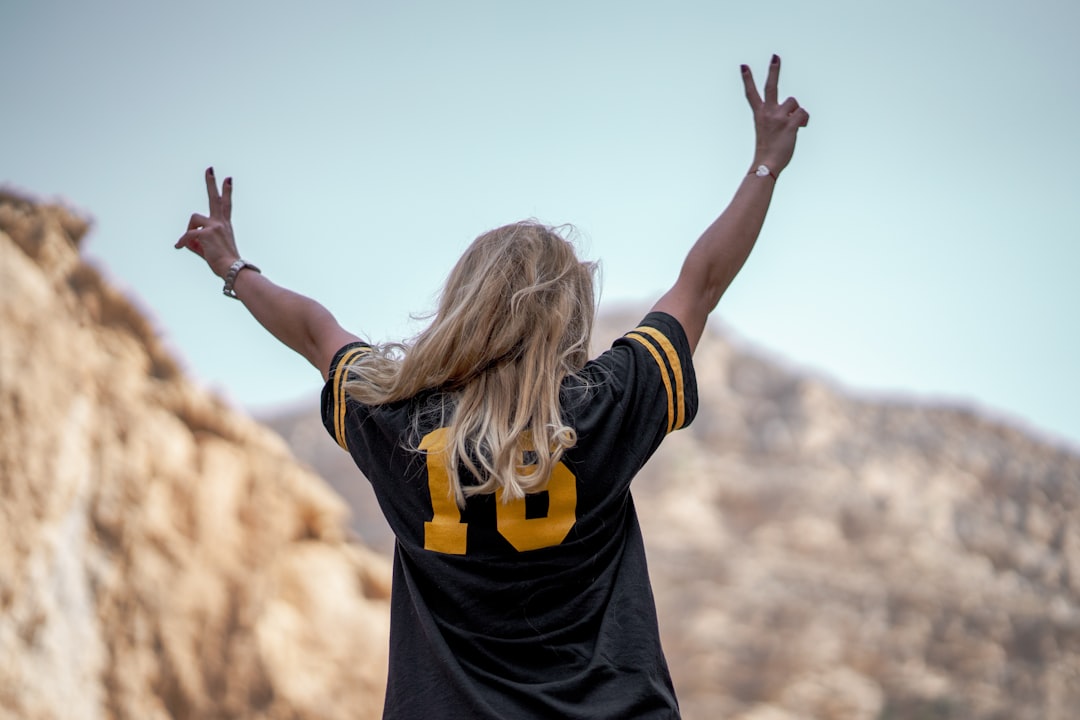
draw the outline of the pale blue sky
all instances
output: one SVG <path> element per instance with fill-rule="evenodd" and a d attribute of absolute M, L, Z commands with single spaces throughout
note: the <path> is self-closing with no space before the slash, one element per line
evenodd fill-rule
<path fill-rule="evenodd" d="M 749 62 L 761 81 L 771 52 L 784 57 L 780 96 L 795 95 L 812 114 L 791 166 L 781 179 L 760 243 L 715 316 L 753 344 L 859 391 L 937 398 L 983 408 L 1080 445 L 1080 281 L 1080 135 L 1075 130 L 1080 111 L 1080 3 L 1070 1 L 1002 2 L 630 2 L 174 3 L 116 2 L 66 3 L 4 0 L 0 14 L 0 181 L 44 198 L 62 197 L 96 217 L 85 253 L 146 308 L 196 378 L 250 408 L 316 396 L 318 373 L 267 336 L 194 257 L 171 249 L 191 213 L 206 208 L 201 172 L 208 164 L 236 180 L 234 223 L 242 252 L 271 278 L 322 300 L 349 329 L 380 339 L 397 339 L 418 329 L 408 314 L 429 309 L 450 265 L 479 231 L 527 216 L 578 226 L 585 254 L 603 262 L 603 303 L 652 302 L 672 281 L 691 242 L 724 206 L 751 160 L 752 131 L 737 69 Z"/>

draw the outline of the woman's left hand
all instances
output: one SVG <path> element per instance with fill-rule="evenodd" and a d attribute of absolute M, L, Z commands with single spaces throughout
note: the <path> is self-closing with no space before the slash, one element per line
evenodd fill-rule
<path fill-rule="evenodd" d="M 191 216 L 187 230 L 175 244 L 175 248 L 187 248 L 204 259 L 216 275 L 224 279 L 231 265 L 240 258 L 236 245 L 231 223 L 232 193 L 232 178 L 225 178 L 220 195 L 212 167 L 206 170 L 205 177 L 209 202 L 209 217 L 196 213 Z"/>
<path fill-rule="evenodd" d="M 778 102 L 778 81 L 780 69 L 780 57 L 773 54 L 764 88 L 764 100 L 759 94 L 749 67 L 741 65 L 746 97 L 754 116 L 756 143 L 753 168 L 764 163 L 774 174 L 778 174 L 789 164 L 794 152 L 798 130 L 808 125 L 809 115 L 793 96 L 782 102 Z"/>

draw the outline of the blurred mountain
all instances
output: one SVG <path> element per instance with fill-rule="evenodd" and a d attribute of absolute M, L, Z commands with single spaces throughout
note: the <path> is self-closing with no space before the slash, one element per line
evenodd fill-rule
<path fill-rule="evenodd" d="M 63 208 L 35 203 L 9 192 L 0 192 L 0 718 L 38 719 L 159 718 L 233 718 L 292 719 L 380 717 L 385 683 L 390 568 L 385 558 L 346 540 L 348 508 L 319 478 L 298 464 L 280 438 L 186 380 L 142 313 L 79 257 L 78 245 L 89 224 Z"/>
<path fill-rule="evenodd" d="M 673 434 L 637 479 L 633 490 L 644 528 L 665 647 L 687 720 L 901 719 L 1064 720 L 1080 717 L 1080 455 L 972 410 L 912 401 L 861 398 L 744 345 L 712 326 L 695 354 L 702 409 L 690 429 Z M 322 429 L 313 397 L 307 408 L 263 419 L 353 506 L 352 527 L 372 547 L 389 551 L 393 542 L 364 478 Z M 597 333 L 599 349 L 636 324 L 644 312 L 607 313 Z"/>

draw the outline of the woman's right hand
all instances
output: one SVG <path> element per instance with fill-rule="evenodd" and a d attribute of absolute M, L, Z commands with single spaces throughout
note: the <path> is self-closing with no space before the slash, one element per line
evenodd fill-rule
<path fill-rule="evenodd" d="M 807 125 L 810 114 L 791 96 L 782 103 L 778 103 L 778 82 L 781 58 L 773 54 L 764 88 L 764 101 L 759 94 L 749 67 L 742 64 L 741 69 L 748 102 L 753 112 L 756 135 L 756 143 L 753 167 L 765 164 L 776 176 L 788 165 L 793 155 L 798 129 Z"/>
<path fill-rule="evenodd" d="M 232 178 L 225 178 L 220 195 L 212 168 L 208 168 L 205 173 L 205 177 L 209 203 L 209 217 L 196 213 L 191 216 L 187 230 L 176 243 L 174 247 L 178 249 L 186 247 L 204 259 L 215 274 L 222 278 L 226 276 L 230 267 L 239 257 L 231 224 L 232 194 Z"/>

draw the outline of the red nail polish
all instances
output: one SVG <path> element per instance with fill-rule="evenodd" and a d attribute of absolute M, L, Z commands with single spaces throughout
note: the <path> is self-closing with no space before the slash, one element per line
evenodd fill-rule
<path fill-rule="evenodd" d="M 207 173 L 212 176 L 214 175 L 214 171 L 212 167 L 213 166 L 209 167 L 208 166 Z"/>
<path fill-rule="evenodd" d="M 743 63 L 740 67 L 742 72 L 745 73 L 749 71 L 749 69 L 747 65 Z"/>
<path fill-rule="evenodd" d="M 229 177 L 224 180 L 225 185 L 231 186 L 232 184 L 232 179 L 233 178 Z"/>
<path fill-rule="evenodd" d="M 771 60 L 772 64 L 776 64 L 779 63 L 780 58 L 775 54 L 773 54 Z"/>

